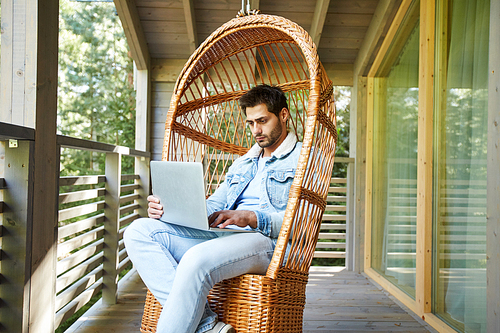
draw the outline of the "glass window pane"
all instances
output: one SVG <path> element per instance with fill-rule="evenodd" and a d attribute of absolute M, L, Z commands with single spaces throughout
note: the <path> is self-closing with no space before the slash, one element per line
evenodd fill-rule
<path fill-rule="evenodd" d="M 486 332 L 486 179 L 487 127 L 489 15 L 489 1 L 475 0 L 454 0 L 452 1 L 441 1 L 437 8 L 437 24 L 436 73 L 441 73 L 436 78 L 434 181 L 434 259 L 433 312 L 461 332 Z"/>
<path fill-rule="evenodd" d="M 418 97 L 419 25 L 417 16 L 407 28 L 405 39 L 393 43 L 400 46 L 396 55 L 388 54 L 391 61 L 383 71 L 383 76 L 374 79 L 374 120 L 372 229 L 372 267 L 412 297 L 415 297 L 416 209 Z"/>

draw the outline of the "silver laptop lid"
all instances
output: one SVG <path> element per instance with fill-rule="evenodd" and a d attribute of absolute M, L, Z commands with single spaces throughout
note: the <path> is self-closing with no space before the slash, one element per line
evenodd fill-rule
<path fill-rule="evenodd" d="M 206 198 L 203 177 L 203 168 L 202 163 L 197 162 L 151 161 L 151 167 L 152 189 L 154 195 L 160 198 L 160 202 L 163 207 L 164 213 L 160 219 L 162 221 L 194 228 L 208 230 L 209 228 L 206 207 Z"/>

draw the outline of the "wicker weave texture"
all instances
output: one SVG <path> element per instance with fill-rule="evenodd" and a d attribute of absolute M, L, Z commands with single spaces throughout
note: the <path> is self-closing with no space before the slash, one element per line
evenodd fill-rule
<path fill-rule="evenodd" d="M 167 116 L 163 152 L 163 160 L 198 161 L 204 162 L 207 195 L 211 195 L 224 179 L 225 173 L 234 160 L 246 153 L 255 142 L 245 127 L 245 118 L 238 106 L 237 100 L 253 86 L 264 83 L 281 87 L 287 96 L 290 112 L 289 130 L 303 143 L 281 230 L 271 263 L 265 276 L 245 275 L 220 282 L 210 291 L 209 302 L 221 320 L 234 326 L 238 332 L 301 332 L 307 274 L 312 260 L 326 201 L 334 159 L 337 138 L 335 110 L 333 100 L 333 86 L 319 60 L 313 43 L 307 32 L 293 22 L 280 17 L 265 15 L 253 15 L 233 19 L 215 31 L 190 57 L 178 78 Z M 152 295 L 148 292 L 141 332 L 154 332 L 161 308 Z M 290 250 L 286 261 L 285 254 L 288 245 Z"/>

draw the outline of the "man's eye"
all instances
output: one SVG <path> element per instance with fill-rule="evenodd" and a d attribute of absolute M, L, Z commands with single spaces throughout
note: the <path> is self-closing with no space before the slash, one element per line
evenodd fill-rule
<path fill-rule="evenodd" d="M 258 121 L 260 122 L 259 123 L 263 124 L 266 123 L 266 120 L 262 119 Z"/>

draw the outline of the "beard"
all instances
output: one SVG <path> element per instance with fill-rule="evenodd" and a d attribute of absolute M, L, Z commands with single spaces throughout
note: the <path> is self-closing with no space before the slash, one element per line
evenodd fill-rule
<path fill-rule="evenodd" d="M 258 135 L 260 136 L 258 137 L 263 137 L 266 139 L 260 142 L 258 140 L 257 143 L 258 144 L 260 148 L 264 148 L 269 147 L 273 145 L 278 141 L 281 136 L 283 131 L 283 127 L 279 122 L 275 128 L 273 128 L 273 129 L 269 135 L 265 134 Z"/>

